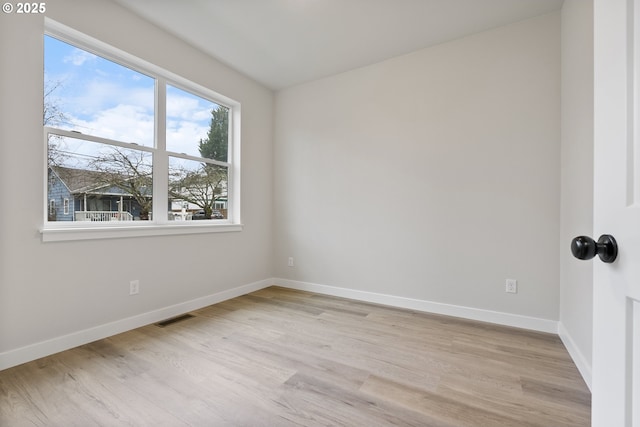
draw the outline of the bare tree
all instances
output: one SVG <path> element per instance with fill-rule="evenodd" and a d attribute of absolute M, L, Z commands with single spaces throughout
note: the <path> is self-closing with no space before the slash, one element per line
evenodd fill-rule
<path fill-rule="evenodd" d="M 113 146 L 110 146 L 102 153 L 97 156 L 90 164 L 92 170 L 101 172 L 101 180 L 100 185 L 107 187 L 114 187 L 120 190 L 125 194 L 131 196 L 138 204 L 141 210 L 140 215 L 140 219 L 148 219 L 152 206 L 152 167 L 150 154 L 143 151 L 131 150 Z"/>
<path fill-rule="evenodd" d="M 44 95 L 43 118 L 43 124 L 46 126 L 55 126 L 68 121 L 68 117 L 66 115 L 61 109 L 56 99 L 54 99 L 54 92 L 63 86 L 60 80 L 55 81 L 45 80 L 44 85 Z"/>
<path fill-rule="evenodd" d="M 44 87 L 43 114 L 43 125 L 54 127 L 58 126 L 69 121 L 69 118 L 61 108 L 54 94 L 58 89 L 62 87 L 62 82 L 58 80 L 57 81 L 45 80 Z M 55 135 L 49 135 L 47 143 L 47 152 L 48 166 L 58 166 L 65 162 L 66 157 L 60 148 L 62 137 Z"/>
<path fill-rule="evenodd" d="M 226 196 L 227 168 L 222 166 L 204 163 L 203 162 L 197 170 L 189 170 L 183 167 L 172 167 L 170 173 L 170 178 L 169 193 L 172 198 L 185 201 L 196 205 L 203 209 L 205 219 L 211 219 L 214 206 L 216 201 Z"/>

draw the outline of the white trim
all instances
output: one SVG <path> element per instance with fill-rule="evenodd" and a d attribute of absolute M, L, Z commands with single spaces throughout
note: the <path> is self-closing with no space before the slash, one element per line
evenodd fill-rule
<path fill-rule="evenodd" d="M 230 232 L 240 232 L 243 228 L 243 224 L 202 224 L 196 221 L 190 221 L 186 222 L 180 221 L 180 223 L 175 225 L 167 224 L 158 225 L 151 222 L 147 225 L 140 225 L 122 226 L 119 221 L 114 224 L 108 223 L 100 223 L 100 227 L 77 227 L 78 222 L 73 222 L 74 227 L 44 228 L 40 230 L 42 242 L 51 242 L 85 240 L 100 239 L 141 237 L 196 234 Z M 147 221 L 134 221 L 138 223 Z"/>
<path fill-rule="evenodd" d="M 479 321 L 526 329 L 542 332 L 556 334 L 558 333 L 558 321 L 520 315 L 436 302 L 350 289 L 292 280 L 275 278 L 273 284 L 288 288 L 307 291 L 352 299 L 425 312 L 446 315 Z"/>
<path fill-rule="evenodd" d="M 240 143 L 229 144 L 228 161 L 231 161 L 231 165 L 228 170 L 227 207 L 227 217 L 234 223 L 242 224 L 241 213 L 241 151 L 242 147 L 241 130 L 241 105 L 237 104 L 231 111 L 229 119 L 229 137 L 231 141 L 240 141 Z"/>
<path fill-rule="evenodd" d="M 559 322 L 558 327 L 558 334 L 573 361 L 590 391 L 592 391 L 592 369 L 591 364 L 587 362 L 587 360 L 576 344 L 562 322 Z"/>
<path fill-rule="evenodd" d="M 44 126 L 44 133 L 45 141 L 47 141 L 48 136 L 51 134 L 68 138 L 97 143 L 116 146 L 131 150 L 143 151 L 154 154 L 157 150 L 153 147 L 142 145 L 135 143 L 125 142 L 87 134 L 57 128 L 49 126 Z"/>
<path fill-rule="evenodd" d="M 0 370 L 5 369 L 62 351 L 147 325 L 173 317 L 262 289 L 271 285 L 272 280 L 262 280 L 192 300 L 144 313 L 91 328 L 78 331 L 62 336 L 53 338 L 48 340 L 5 352 L 0 353 Z"/>

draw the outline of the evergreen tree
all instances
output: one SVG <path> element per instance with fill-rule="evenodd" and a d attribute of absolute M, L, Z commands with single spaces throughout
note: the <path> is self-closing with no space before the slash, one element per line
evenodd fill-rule
<path fill-rule="evenodd" d="M 199 150 L 202 157 L 220 161 L 227 162 L 228 150 L 229 109 L 223 106 L 219 106 L 211 111 L 212 116 L 208 133 L 206 139 L 201 139 L 199 143 Z"/>

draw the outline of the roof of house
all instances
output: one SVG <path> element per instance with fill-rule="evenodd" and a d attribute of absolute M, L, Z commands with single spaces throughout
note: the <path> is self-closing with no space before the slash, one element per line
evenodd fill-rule
<path fill-rule="evenodd" d="M 66 186 L 72 194 L 92 193 L 109 194 L 128 194 L 121 189 L 117 188 L 110 184 L 109 174 L 105 172 L 90 170 L 71 168 L 59 166 L 51 166 L 50 168 Z"/>
<path fill-rule="evenodd" d="M 50 168 L 60 179 L 67 187 L 71 193 L 82 193 L 94 189 L 98 186 L 103 187 L 105 181 L 103 172 L 70 168 L 59 166 L 51 166 Z"/>

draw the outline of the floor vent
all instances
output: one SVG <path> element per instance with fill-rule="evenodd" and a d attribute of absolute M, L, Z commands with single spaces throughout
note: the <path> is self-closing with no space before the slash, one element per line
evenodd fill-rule
<path fill-rule="evenodd" d="M 186 314 L 182 315 L 167 319 L 156 323 L 155 325 L 159 327 L 163 327 L 194 317 L 194 315 L 190 314 Z"/>

